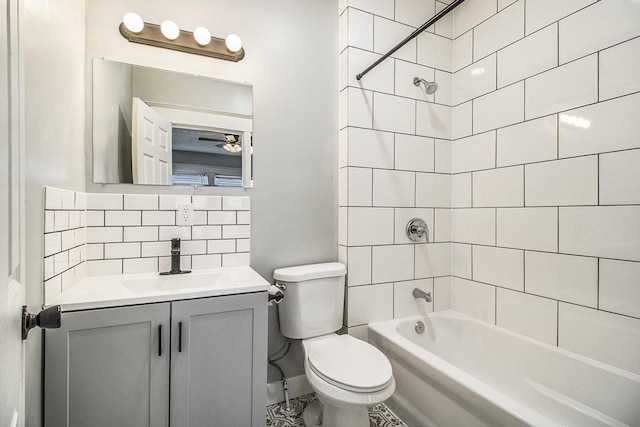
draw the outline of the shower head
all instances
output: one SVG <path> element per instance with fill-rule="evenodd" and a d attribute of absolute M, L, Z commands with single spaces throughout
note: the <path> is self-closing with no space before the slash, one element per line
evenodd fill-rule
<path fill-rule="evenodd" d="M 438 87 L 438 85 L 435 81 L 433 82 L 425 81 L 427 80 L 418 77 L 414 77 L 413 82 L 415 86 L 419 86 L 421 82 L 425 86 L 425 90 L 428 95 L 431 95 L 435 93 Z"/>

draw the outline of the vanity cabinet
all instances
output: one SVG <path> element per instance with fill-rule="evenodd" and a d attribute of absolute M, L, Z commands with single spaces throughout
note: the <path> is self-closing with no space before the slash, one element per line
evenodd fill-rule
<path fill-rule="evenodd" d="M 264 426 L 266 401 L 267 327 L 267 298 L 265 292 L 253 293 L 103 309 L 62 312 L 62 328 L 47 330 L 45 335 L 44 412 L 46 427 L 73 426 L 256 426 Z"/>

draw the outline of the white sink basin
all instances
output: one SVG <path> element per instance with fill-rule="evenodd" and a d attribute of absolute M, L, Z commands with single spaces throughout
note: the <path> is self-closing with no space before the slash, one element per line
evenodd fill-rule
<path fill-rule="evenodd" d="M 208 288 L 225 285 L 231 281 L 225 273 L 192 273 L 169 275 L 158 275 L 153 277 L 135 278 L 126 278 L 121 281 L 122 285 L 130 292 L 136 294 L 174 292 L 186 292 L 196 290 L 202 288 Z"/>

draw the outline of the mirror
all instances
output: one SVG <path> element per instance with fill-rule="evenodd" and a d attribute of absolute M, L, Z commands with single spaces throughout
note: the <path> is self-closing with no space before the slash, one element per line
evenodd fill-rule
<path fill-rule="evenodd" d="M 248 188 L 252 186 L 252 86 L 245 84 L 97 59 L 93 59 L 93 183 L 124 183 L 166 185 L 231 186 Z"/>

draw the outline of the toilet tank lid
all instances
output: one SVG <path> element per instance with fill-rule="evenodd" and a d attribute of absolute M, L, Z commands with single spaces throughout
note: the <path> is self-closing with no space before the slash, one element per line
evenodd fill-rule
<path fill-rule="evenodd" d="M 297 282 L 322 278 L 338 277 L 346 275 L 346 268 L 344 264 L 337 262 L 331 262 L 329 263 L 323 263 L 281 268 L 274 270 L 273 276 L 276 281 L 283 282 Z"/>

